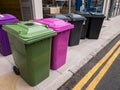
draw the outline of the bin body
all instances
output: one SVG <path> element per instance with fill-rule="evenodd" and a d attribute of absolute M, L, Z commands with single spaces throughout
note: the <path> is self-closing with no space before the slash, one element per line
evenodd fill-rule
<path fill-rule="evenodd" d="M 97 13 L 91 13 L 91 19 L 89 25 L 90 23 L 90 27 L 88 29 L 86 37 L 89 39 L 98 39 L 99 37 L 99 36 L 101 29 L 105 16 L 103 14 Z"/>
<path fill-rule="evenodd" d="M 91 18 L 91 14 L 88 12 L 81 12 L 83 13 L 79 12 L 77 12 L 75 13 L 83 16 L 86 18 L 86 19 L 84 23 L 83 24 L 81 37 L 79 38 L 84 39 L 86 38 L 86 33 L 87 35 L 88 30 L 90 27 Z"/>
<path fill-rule="evenodd" d="M 11 55 L 11 50 L 8 38 L 7 33 L 2 29 L 2 25 L 9 23 L 13 23 L 18 22 L 18 19 L 15 19 L 17 18 L 9 14 L 3 14 L 1 15 L 0 16 L 0 53 L 5 56 L 9 55 L 10 53 Z"/>
<path fill-rule="evenodd" d="M 57 34 L 53 39 L 52 42 L 52 47 L 51 62 L 51 69 L 55 70 L 59 68 L 65 64 L 66 60 L 67 49 L 69 37 L 70 30 L 74 27 L 73 25 L 69 23 L 62 20 L 57 19 L 53 18 L 44 18 L 46 19 L 41 19 L 35 20 L 35 22 L 42 23 L 47 25 L 58 33 Z"/>
<path fill-rule="evenodd" d="M 50 62 L 51 48 L 51 44 L 52 36 L 55 35 L 55 32 L 50 29 L 50 30 L 45 27 L 38 25 L 32 28 L 29 26 L 26 27 L 28 28 L 29 28 L 27 33 L 26 35 L 20 34 L 18 34 L 19 32 L 26 33 L 21 31 L 27 31 L 26 28 L 22 28 L 25 26 L 22 24 L 20 24 L 21 22 L 15 25 L 16 24 L 10 25 L 6 25 L 3 27 L 8 33 L 8 35 L 10 40 L 11 48 L 12 46 L 13 57 L 16 65 L 19 69 L 21 77 L 26 81 L 29 85 L 34 86 L 36 85 L 45 79 L 49 76 Z M 17 33 L 16 32 L 15 34 L 16 30 L 18 30 Z M 28 31 L 32 30 L 31 31 L 31 32 Z"/>
<path fill-rule="evenodd" d="M 73 24 L 74 24 L 74 29 L 70 31 L 70 36 L 68 45 L 71 46 L 78 45 L 80 41 L 80 38 L 82 34 L 82 29 L 83 23 L 85 19 L 83 16 L 75 14 L 66 14 L 66 16 L 68 16 L 71 20 L 72 21 L 68 21 Z"/>

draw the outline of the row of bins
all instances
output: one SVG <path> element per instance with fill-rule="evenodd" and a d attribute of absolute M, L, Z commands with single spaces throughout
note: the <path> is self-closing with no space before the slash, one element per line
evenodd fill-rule
<path fill-rule="evenodd" d="M 100 13 L 96 13 L 92 12 L 88 13 L 89 12 L 80 13 L 82 12 L 77 12 L 75 13 L 83 16 L 86 18 L 85 24 L 83 24 L 83 29 L 82 27 L 83 31 L 82 29 L 83 33 L 82 34 L 83 36 L 81 38 L 95 39 L 98 39 L 100 34 L 101 28 L 105 17 L 104 14 Z"/>
<path fill-rule="evenodd" d="M 68 14 L 64 15 L 60 14 L 49 15 L 46 17 L 52 17 L 54 16 L 56 18 L 49 18 L 39 19 L 31 21 L 24 21 L 18 22 L 18 19 L 17 19 L 13 16 L 9 14 L 2 14 L 4 15 L 0 15 L 0 22 L 1 28 L 0 26 L 0 45 L 3 44 L 5 46 L 6 43 L 1 43 L 2 41 L 1 42 L 2 38 L 4 41 L 4 42 L 8 41 L 7 42 L 8 47 L 7 46 L 3 48 L 7 48 L 9 47 L 9 51 L 10 53 L 12 48 L 12 52 L 13 56 L 16 66 L 13 67 L 13 69 L 16 74 L 20 74 L 21 76 L 29 85 L 34 86 L 36 85 L 45 79 L 49 76 L 49 70 L 50 68 L 54 70 L 58 69 L 59 68 L 63 65 L 64 65 L 66 61 L 67 48 L 68 44 L 70 46 L 78 45 L 83 32 L 83 23 L 85 23 L 84 30 L 85 28 L 86 30 L 88 21 L 91 23 L 91 27 L 93 25 L 92 20 L 88 20 L 88 18 L 80 15 L 76 14 Z M 4 55 L 10 55 L 8 54 L 9 53 L 3 54 L 1 47 L 1 46 L 0 47 L 1 53 Z M 1 35 L 4 31 L 5 35 Z M 95 19 L 97 18 L 98 20 L 98 16 L 96 16 Z M 4 36 L 7 39 L 3 39 Z M 90 33 L 90 31 L 88 32 L 87 30 L 87 33 Z M 92 19 L 91 16 L 90 19 Z M 8 39 L 9 37 L 9 41 Z M 11 45 L 11 49 L 10 47 Z"/>
<path fill-rule="evenodd" d="M 82 39 L 86 39 L 84 38 L 93 39 L 98 39 L 99 37 L 100 32 L 103 22 L 103 21 L 105 17 L 104 15 L 100 13 L 96 13 L 90 12 L 91 13 L 87 12 L 81 12 L 83 13 L 79 12 L 75 12 L 77 13 L 67 14 L 47 14 L 43 17 L 47 18 L 51 18 L 49 17 L 61 19 L 64 20 L 66 20 L 71 23 L 74 24 L 75 27 L 73 31 L 72 29 L 70 35 L 71 36 L 69 42 L 69 46 L 71 46 L 78 45 L 81 38 Z"/>
<path fill-rule="evenodd" d="M 81 34 L 82 30 L 81 27 L 82 29 L 82 25 L 85 19 L 86 18 L 77 14 L 65 14 L 67 15 L 59 14 L 47 14 L 46 13 L 45 18 L 56 18 L 64 20 L 69 22 L 74 25 L 74 26 L 73 30 L 70 31 L 70 35 L 69 39 L 68 46 L 72 46 L 80 44 L 79 43 L 80 39 L 82 32 Z"/>
<path fill-rule="evenodd" d="M 20 74 L 21 76 L 29 85 L 34 86 L 36 85 L 45 79 L 49 76 L 49 72 L 50 68 L 53 70 L 55 70 L 59 68 L 63 65 L 65 64 L 66 59 L 67 49 L 69 37 L 70 30 L 74 28 L 74 25 L 71 24 L 65 21 L 57 19 L 50 18 L 48 19 L 40 19 L 32 21 L 22 21 L 17 23 L 13 23 L 4 25 L 2 25 L 2 29 L 6 31 L 4 32 L 7 32 L 9 38 L 10 46 L 11 44 L 12 53 L 16 66 L 13 67 L 13 69 L 16 74 Z M 45 24 L 40 24 L 43 23 Z"/>

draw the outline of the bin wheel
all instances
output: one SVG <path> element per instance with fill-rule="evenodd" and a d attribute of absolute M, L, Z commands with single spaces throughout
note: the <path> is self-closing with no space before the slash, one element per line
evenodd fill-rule
<path fill-rule="evenodd" d="M 20 75 L 19 69 L 15 66 L 13 66 L 13 70 L 16 75 Z"/>

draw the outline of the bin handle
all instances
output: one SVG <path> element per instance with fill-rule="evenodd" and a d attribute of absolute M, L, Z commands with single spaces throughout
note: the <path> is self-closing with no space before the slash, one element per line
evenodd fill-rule
<path fill-rule="evenodd" d="M 43 25 L 47 28 L 49 28 L 49 26 L 47 25 Z"/>
<path fill-rule="evenodd" d="M 23 25 L 29 26 L 33 26 L 35 24 L 31 23 L 26 23 Z"/>
<path fill-rule="evenodd" d="M 47 28 L 49 28 L 49 26 L 44 24 L 35 22 L 37 24 L 43 26 Z"/>

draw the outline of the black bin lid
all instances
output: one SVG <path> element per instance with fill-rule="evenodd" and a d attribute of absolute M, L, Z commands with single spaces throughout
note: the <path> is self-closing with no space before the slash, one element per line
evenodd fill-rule
<path fill-rule="evenodd" d="M 76 14 L 83 15 L 81 16 L 87 17 L 91 17 L 91 14 L 88 12 L 76 12 Z"/>
<path fill-rule="evenodd" d="M 55 18 L 62 19 L 62 20 L 66 20 L 70 21 L 71 19 L 68 17 L 62 14 L 55 14 Z"/>
<path fill-rule="evenodd" d="M 105 15 L 101 13 L 94 12 L 90 12 L 90 13 L 92 16 L 93 17 L 101 18 L 105 18 Z"/>
<path fill-rule="evenodd" d="M 78 21 L 85 20 L 87 19 L 83 16 L 76 14 L 73 13 L 69 14 L 65 14 L 66 16 L 71 18 L 72 21 Z"/>
<path fill-rule="evenodd" d="M 45 13 L 44 18 L 50 18 L 54 17 L 54 14 L 46 14 Z"/>
<path fill-rule="evenodd" d="M 68 17 L 62 14 L 47 14 L 46 13 L 45 18 L 47 17 L 48 19 L 48 17 L 60 19 L 62 20 L 66 20 L 70 21 L 71 19 Z"/>

